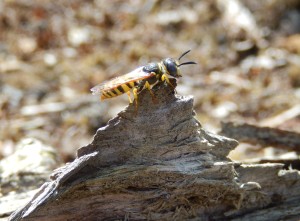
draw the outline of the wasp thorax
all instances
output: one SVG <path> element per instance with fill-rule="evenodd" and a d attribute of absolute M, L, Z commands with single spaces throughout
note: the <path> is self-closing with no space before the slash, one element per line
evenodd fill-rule
<path fill-rule="evenodd" d="M 174 77 L 181 77 L 180 71 L 178 67 L 179 64 L 178 61 L 175 60 L 171 58 L 167 58 L 163 60 L 163 63 L 168 73 L 169 74 Z"/>

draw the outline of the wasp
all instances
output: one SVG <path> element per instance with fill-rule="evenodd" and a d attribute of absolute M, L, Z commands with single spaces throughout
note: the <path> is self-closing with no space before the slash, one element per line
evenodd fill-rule
<path fill-rule="evenodd" d="M 193 64 L 197 64 L 193 61 L 185 62 L 180 64 L 179 62 L 181 58 L 191 51 L 189 50 L 181 55 L 177 60 L 172 58 L 168 58 L 164 59 L 160 62 L 156 63 L 150 63 L 144 66 L 139 67 L 132 71 L 126 74 L 112 79 L 108 81 L 102 83 L 92 88 L 91 90 L 94 95 L 100 95 L 101 100 L 108 99 L 127 93 L 129 98 L 129 102 L 132 103 L 130 90 L 132 90 L 134 99 L 135 100 L 136 110 L 138 106 L 138 95 L 142 90 L 147 89 L 150 93 L 153 99 L 155 98 L 154 94 L 151 89 L 159 82 L 165 82 L 169 85 L 175 90 L 174 86 L 170 82 L 169 77 L 173 78 L 177 78 L 182 77 L 179 67 L 184 65 Z"/>

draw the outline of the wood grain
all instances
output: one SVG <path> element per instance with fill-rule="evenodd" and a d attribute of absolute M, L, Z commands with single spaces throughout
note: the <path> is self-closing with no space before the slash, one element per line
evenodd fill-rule
<path fill-rule="evenodd" d="M 11 216 L 9 220 L 163 220 L 226 220 L 230 219 L 257 220 L 270 220 L 286 218 L 284 207 L 278 208 L 289 202 L 289 210 L 293 217 L 300 215 L 298 203 L 293 203 L 300 199 L 300 186 L 299 171 L 293 170 L 282 170 L 282 164 L 269 164 L 243 165 L 232 162 L 225 156 L 238 145 L 237 141 L 229 138 L 211 133 L 203 129 L 194 116 L 193 105 L 193 98 L 176 95 L 168 86 L 161 84 L 154 88 L 157 102 L 153 103 L 149 92 L 145 91 L 141 92 L 139 99 L 140 106 L 136 115 L 134 105 L 129 105 L 125 110 L 121 112 L 104 127 L 98 129 L 93 141 L 86 146 L 79 149 L 77 159 L 54 172 L 52 176 L 52 181 L 44 184 L 34 198 L 26 205 Z M 269 208 L 277 208 L 280 213 L 272 213 Z"/>

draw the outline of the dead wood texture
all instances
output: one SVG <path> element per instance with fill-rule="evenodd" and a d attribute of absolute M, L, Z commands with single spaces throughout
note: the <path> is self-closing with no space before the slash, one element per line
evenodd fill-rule
<path fill-rule="evenodd" d="M 288 218 L 294 218 L 300 215 L 299 203 L 300 197 L 300 184 L 299 171 L 293 170 L 282 170 L 282 164 L 243 165 L 235 164 L 225 157 L 238 143 L 234 140 L 205 131 L 194 117 L 193 104 L 193 98 L 175 95 L 170 87 L 160 84 L 155 89 L 156 103 L 152 102 L 151 97 L 146 90 L 141 93 L 139 98 L 140 106 L 136 115 L 134 105 L 130 105 L 116 117 L 108 122 L 107 126 L 99 128 L 91 144 L 79 149 L 77 159 L 56 171 L 52 176 L 52 181 L 44 184 L 34 198 L 25 206 L 11 215 L 10 220 L 165 220 L 222 220 L 226 219 L 247 220 L 272 220 Z M 272 208 L 276 209 L 276 213 L 272 212 Z M 284 213 L 288 209 L 288 215 Z"/>
<path fill-rule="evenodd" d="M 229 122 L 225 123 L 225 121 L 222 125 L 222 129 L 221 134 L 238 139 L 238 140 L 255 144 L 268 145 L 284 149 L 293 150 L 300 152 L 300 134 L 296 132 L 287 131 L 275 128 L 265 127 L 261 127 L 253 125 L 247 124 L 241 124 Z"/>

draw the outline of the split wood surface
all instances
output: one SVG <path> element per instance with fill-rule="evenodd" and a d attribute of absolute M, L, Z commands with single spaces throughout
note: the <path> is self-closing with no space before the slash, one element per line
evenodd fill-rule
<path fill-rule="evenodd" d="M 139 108 L 137 114 L 134 105 L 130 105 L 116 117 L 108 122 L 107 126 L 99 128 L 92 143 L 78 150 L 78 156 L 76 160 L 55 171 L 52 176 L 52 181 L 44 183 L 35 197 L 22 208 L 11 215 L 10 220 L 167 220 L 277 220 L 281 219 L 292 220 L 300 216 L 300 175 L 298 170 L 282 170 L 283 164 L 254 164 L 244 165 L 234 163 L 227 158 L 228 153 L 237 146 L 238 142 L 232 139 L 211 133 L 203 129 L 198 121 L 194 118 L 193 103 L 193 98 L 175 95 L 170 87 L 160 84 L 155 89 L 156 100 L 154 104 L 148 91 L 142 91 L 139 97 Z"/>

